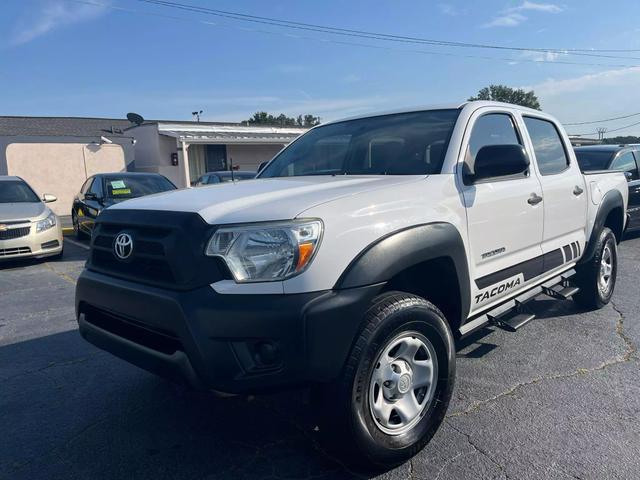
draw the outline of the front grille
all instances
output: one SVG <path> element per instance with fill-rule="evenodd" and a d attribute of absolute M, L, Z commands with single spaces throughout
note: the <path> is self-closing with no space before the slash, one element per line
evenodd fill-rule
<path fill-rule="evenodd" d="M 86 268 L 105 274 L 155 286 L 171 289 L 186 290 L 209 284 L 224 278 L 226 270 L 220 268 L 219 259 L 204 256 L 205 245 L 212 233 L 212 228 L 198 215 L 193 213 L 125 210 L 113 210 L 107 209 L 101 213 L 97 220 L 92 237 L 90 258 Z M 114 241 L 121 232 L 127 232 L 133 239 L 133 249 L 130 257 L 123 261 L 116 257 L 114 251 Z"/>
<path fill-rule="evenodd" d="M 30 226 L 26 227 L 16 228 L 0 231 L 0 240 L 8 240 L 20 238 L 29 235 L 31 228 Z"/>
<path fill-rule="evenodd" d="M 31 249 L 28 247 L 20 247 L 18 248 L 0 249 L 0 257 L 7 257 L 16 255 L 25 254 L 31 253 Z"/>
<path fill-rule="evenodd" d="M 80 311 L 85 314 L 85 320 L 99 328 L 138 344 L 165 354 L 170 355 L 178 351 L 184 351 L 183 347 L 178 337 L 171 332 L 144 324 L 97 308 L 84 305 Z"/>

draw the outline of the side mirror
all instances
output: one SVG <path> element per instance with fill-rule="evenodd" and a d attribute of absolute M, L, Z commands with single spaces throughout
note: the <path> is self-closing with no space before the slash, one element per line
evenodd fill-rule
<path fill-rule="evenodd" d="M 512 175 L 523 174 L 530 168 L 530 161 L 523 146 L 514 144 L 509 144 L 505 145 L 488 145 L 481 148 L 478 152 L 475 159 L 474 171 L 465 175 L 473 183 L 489 178 L 510 176 Z"/>
<path fill-rule="evenodd" d="M 57 197 L 53 195 L 49 194 L 44 194 L 42 199 L 44 203 L 50 203 L 55 202 L 57 201 Z"/>
<path fill-rule="evenodd" d="M 102 202 L 102 198 L 100 197 L 96 194 L 91 192 L 87 192 L 84 196 L 85 200 L 90 200 L 100 202 Z"/>
<path fill-rule="evenodd" d="M 625 172 L 624 173 L 625 177 L 628 182 L 631 182 L 633 180 L 633 176 L 632 172 L 627 171 Z"/>

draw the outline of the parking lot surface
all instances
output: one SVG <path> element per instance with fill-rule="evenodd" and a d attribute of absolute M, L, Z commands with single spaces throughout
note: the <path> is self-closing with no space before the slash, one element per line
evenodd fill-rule
<path fill-rule="evenodd" d="M 181 389 L 123 362 L 83 341 L 77 332 L 73 307 L 74 286 L 88 252 L 83 246 L 66 240 L 63 260 L 0 264 L 0 479 L 90 478 L 167 479 L 367 478 L 349 469 L 322 449 L 305 392 L 222 399 Z M 640 343 L 640 238 L 635 237 L 620 245 L 618 281 L 613 303 L 597 312 L 579 312 L 573 303 L 540 298 L 530 306 L 538 318 L 514 335 L 495 329 L 482 330 L 459 346 L 456 389 L 447 419 L 430 444 L 410 462 L 383 474 L 381 478 L 477 479 L 482 478 L 553 479 L 640 478 L 640 365 L 636 346 Z"/>

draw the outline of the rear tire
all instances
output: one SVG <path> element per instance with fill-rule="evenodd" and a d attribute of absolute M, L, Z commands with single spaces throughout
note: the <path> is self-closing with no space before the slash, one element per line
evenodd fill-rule
<path fill-rule="evenodd" d="M 326 387 L 322 396 L 325 421 L 329 431 L 327 440 L 347 461 L 367 470 L 393 467 L 402 463 L 418 453 L 431 439 L 444 419 L 454 386 L 455 374 L 455 352 L 453 335 L 444 316 L 433 304 L 418 296 L 400 292 L 389 292 L 375 298 L 365 315 L 362 329 L 355 341 L 340 378 L 333 384 Z"/>
<path fill-rule="evenodd" d="M 581 289 L 573 297 L 574 301 L 583 308 L 592 309 L 600 309 L 609 303 L 614 293 L 617 274 L 617 242 L 614 233 L 605 226 L 597 237 L 593 258 L 578 267 L 576 278 L 576 285 Z"/>

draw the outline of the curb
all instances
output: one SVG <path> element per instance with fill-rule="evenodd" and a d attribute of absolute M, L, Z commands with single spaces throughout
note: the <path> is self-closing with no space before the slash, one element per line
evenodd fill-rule
<path fill-rule="evenodd" d="M 73 227 L 62 227 L 62 231 L 63 235 L 72 234 L 74 233 L 74 231 Z"/>

